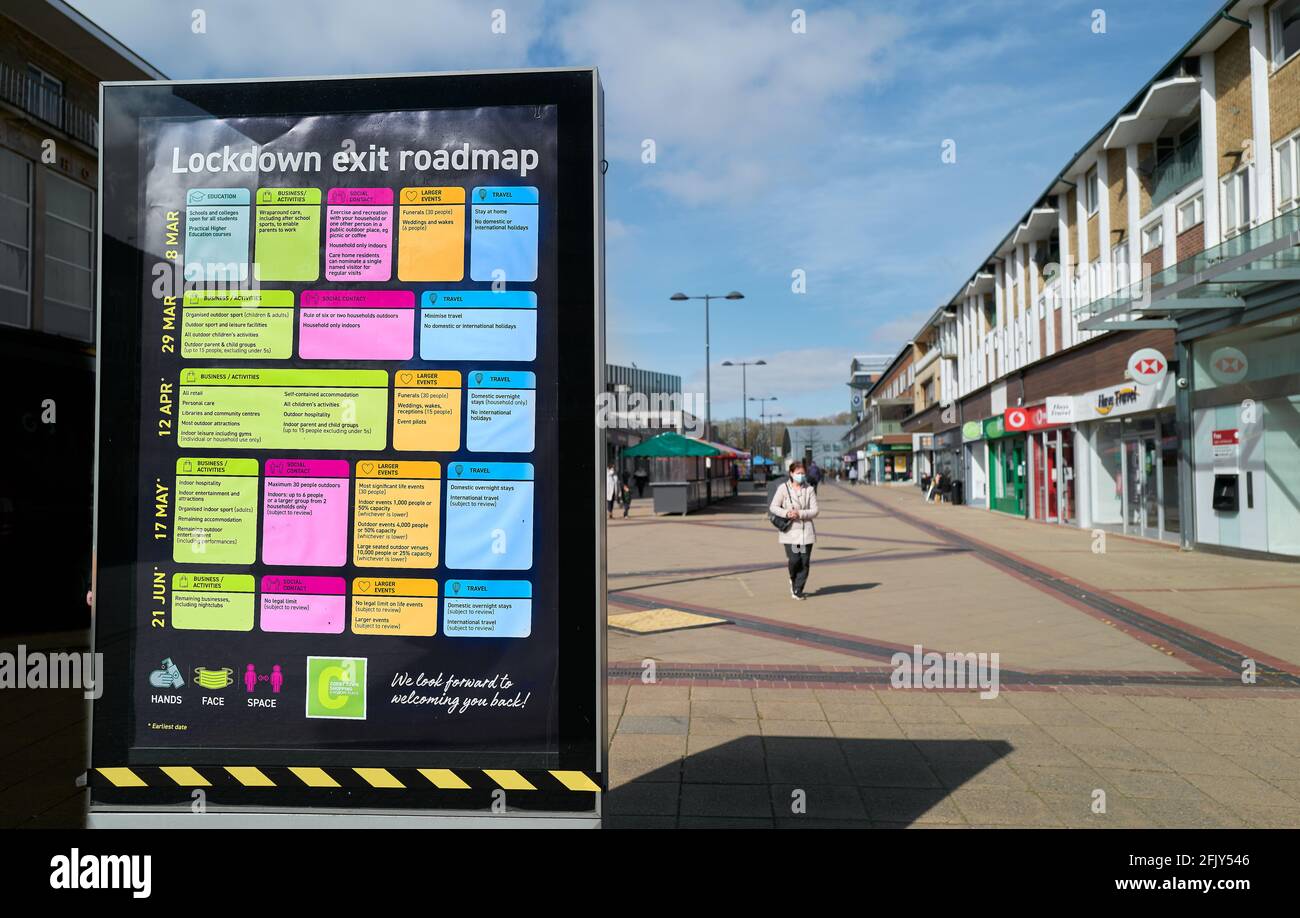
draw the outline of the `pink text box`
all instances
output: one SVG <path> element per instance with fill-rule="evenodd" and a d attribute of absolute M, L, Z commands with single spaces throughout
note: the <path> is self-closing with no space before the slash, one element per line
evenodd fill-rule
<path fill-rule="evenodd" d="M 300 357 L 308 359 L 410 360 L 414 352 L 415 309 L 413 291 L 378 290 L 374 291 L 305 291 L 301 297 L 299 315 Z"/>
<path fill-rule="evenodd" d="M 348 527 L 349 490 L 348 463 L 343 460 L 268 460 L 263 492 L 263 563 L 278 565 L 339 566 L 346 564 Z M 305 466 L 304 474 L 289 471 L 299 465 Z"/>
<path fill-rule="evenodd" d="M 271 632 L 339 634 L 344 630 L 346 611 L 346 597 L 339 595 L 308 595 L 292 593 L 262 593 L 260 599 L 260 626 L 262 631 Z"/>
<path fill-rule="evenodd" d="M 352 188 L 348 189 L 330 189 L 328 200 L 325 248 L 325 275 L 329 281 L 358 282 L 387 281 L 391 279 L 393 210 L 391 189 Z"/>

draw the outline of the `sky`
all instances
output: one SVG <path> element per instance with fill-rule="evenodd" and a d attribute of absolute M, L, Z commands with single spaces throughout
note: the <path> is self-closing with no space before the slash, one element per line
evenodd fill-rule
<path fill-rule="evenodd" d="M 669 302 L 669 295 L 742 292 L 746 299 L 711 305 L 713 418 L 741 415 L 741 373 L 721 362 L 766 360 L 747 372 L 748 396 L 774 396 L 785 421 L 847 410 L 848 363 L 855 353 L 894 353 L 965 281 L 1077 150 L 1144 85 L 1220 6 L 1220 0 L 1011 0 L 804 3 L 802 25 L 790 3 L 737 0 L 365 0 L 70 0 L 83 12 L 173 79 L 294 76 L 597 65 L 606 94 L 607 360 L 680 375 L 688 392 L 704 392 L 704 304 Z M 943 162 L 946 142 L 956 161 Z M 205 32 L 194 31 L 198 9 Z"/>

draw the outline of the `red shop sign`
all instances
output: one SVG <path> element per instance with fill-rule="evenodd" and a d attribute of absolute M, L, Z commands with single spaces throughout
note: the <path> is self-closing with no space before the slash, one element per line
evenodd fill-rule
<path fill-rule="evenodd" d="M 1055 426 L 1050 423 L 1045 405 L 1040 405 L 1010 408 L 1005 411 L 1003 419 L 1004 428 L 1009 431 L 1030 431 Z"/>

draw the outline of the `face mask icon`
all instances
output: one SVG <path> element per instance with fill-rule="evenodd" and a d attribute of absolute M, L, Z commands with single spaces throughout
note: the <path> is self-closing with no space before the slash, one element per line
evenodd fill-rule
<path fill-rule="evenodd" d="M 160 668 L 151 672 L 148 680 L 151 687 L 158 688 L 178 688 L 184 686 L 185 681 L 179 669 L 170 658 L 162 659 Z"/>
<path fill-rule="evenodd" d="M 210 669 L 199 667 L 194 670 L 196 683 L 205 689 L 214 690 L 224 689 L 233 683 L 233 671 L 228 667 L 217 669 Z"/>

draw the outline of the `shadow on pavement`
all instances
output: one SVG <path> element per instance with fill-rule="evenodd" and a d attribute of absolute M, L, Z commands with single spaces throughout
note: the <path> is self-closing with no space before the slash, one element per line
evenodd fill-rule
<path fill-rule="evenodd" d="M 607 828 L 761 828 L 900 828 L 915 824 L 965 824 L 965 820 L 948 799 L 951 793 L 1006 756 L 1013 747 L 1002 741 L 959 740 L 851 739 L 825 737 L 743 736 L 636 775 L 604 796 Z M 610 763 L 617 776 L 618 761 Z"/>
<path fill-rule="evenodd" d="M 824 596 L 828 595 L 849 593 L 872 589 L 880 585 L 878 581 L 868 583 L 831 585 L 819 588 L 811 592 L 810 595 L 815 596 Z"/>

